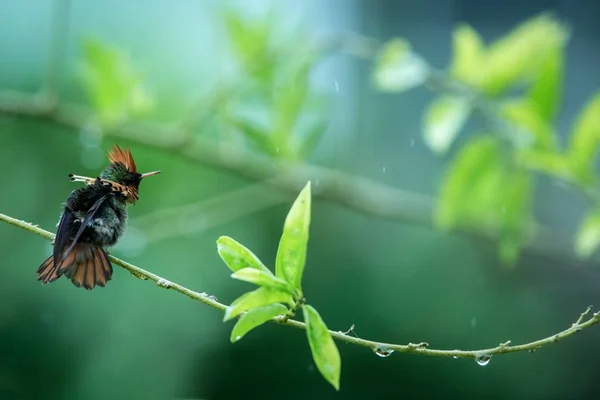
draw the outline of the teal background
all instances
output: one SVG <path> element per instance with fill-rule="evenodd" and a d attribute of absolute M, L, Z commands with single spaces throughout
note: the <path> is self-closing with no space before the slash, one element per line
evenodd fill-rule
<path fill-rule="evenodd" d="M 600 330 L 596 327 L 536 352 L 494 357 L 484 368 L 471 361 L 394 354 L 383 360 L 365 349 L 338 342 L 342 360 L 341 392 L 335 393 L 315 369 L 303 331 L 267 324 L 233 345 L 228 341 L 232 323 L 222 323 L 222 314 L 176 293 L 139 280 L 117 266 L 109 286 L 90 292 L 75 289 L 65 278 L 43 287 L 35 279 L 35 269 L 52 251 L 45 239 L 0 223 L 0 399 L 206 399 L 259 398 L 263 399 L 404 398 L 592 399 L 598 397 Z M 527 253 L 512 270 L 499 264 L 493 243 L 440 233 L 432 228 L 367 216 L 328 201 L 314 199 L 304 292 L 332 330 L 346 330 L 353 324 L 359 337 L 397 343 L 427 341 L 433 348 L 486 348 L 508 340 L 517 343 L 543 338 L 568 327 L 588 305 L 598 303 L 600 274 L 597 263 Z M 541 10 L 553 10 L 575 28 L 569 48 L 564 106 L 558 125 L 566 132 L 575 113 L 599 86 L 600 5 L 592 1 L 537 1 L 531 2 L 421 1 L 313 0 L 302 2 L 280 1 L 277 15 L 284 26 L 297 20 L 311 36 L 351 30 L 384 40 L 402 34 L 433 64 L 443 68 L 449 56 L 451 27 L 464 19 L 490 40 Z M 216 252 L 216 238 L 228 234 L 252 250 L 272 268 L 283 223 L 294 196 L 284 203 L 235 220 L 203 227 L 201 221 L 189 232 L 151 241 L 135 221 L 158 210 L 211 198 L 253 183 L 237 174 L 190 162 L 154 148 L 131 146 L 139 169 L 164 171 L 141 185 L 140 202 L 130 209 L 130 228 L 112 253 L 156 274 L 229 303 L 251 286 L 234 280 Z M 71 1 L 71 26 L 62 67 L 61 95 L 64 100 L 85 101 L 75 77 L 82 38 L 88 34 L 128 51 L 143 71 L 162 108 L 158 111 L 165 120 L 210 88 L 226 64 L 218 1 Z M 331 125 L 310 162 L 349 172 L 416 193 L 435 195 L 451 155 L 440 159 L 429 152 L 419 136 L 420 114 L 432 94 L 420 89 L 401 96 L 377 93 L 369 79 L 371 64 L 345 56 L 333 56 L 316 70 L 315 84 L 330 94 L 334 105 Z M 115 142 L 109 137 L 90 148 L 87 134 L 47 122 L 2 115 L 0 119 L 0 212 L 54 231 L 62 203 L 74 187 L 65 176 L 70 173 L 94 176 L 104 163 L 102 152 Z M 35 92 L 42 84 L 49 53 L 52 2 L 46 0 L 0 1 L 0 89 Z M 571 238 L 587 206 L 581 196 L 543 178 L 537 190 L 535 216 Z M 267 1 L 226 2 L 251 16 L 265 11 Z M 174 231 L 173 226 L 153 228 Z"/>

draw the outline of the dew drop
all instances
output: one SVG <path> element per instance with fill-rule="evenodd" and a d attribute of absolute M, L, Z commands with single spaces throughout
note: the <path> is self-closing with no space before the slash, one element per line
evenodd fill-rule
<path fill-rule="evenodd" d="M 386 168 L 384 165 L 382 169 L 383 171 L 384 174 L 386 172 Z"/>
<path fill-rule="evenodd" d="M 491 355 L 487 354 L 479 354 L 481 355 L 477 355 L 475 359 L 478 365 L 483 366 L 484 366 L 488 365 L 491 359 Z"/>
<path fill-rule="evenodd" d="M 458 359 L 458 357 L 456 356 L 451 357 L 454 359 Z"/>
<path fill-rule="evenodd" d="M 236 336 L 235 340 L 236 342 L 240 340 L 241 338 L 241 336 Z"/>
<path fill-rule="evenodd" d="M 386 347 L 376 347 L 378 348 L 374 349 L 374 353 L 380 357 L 384 358 L 389 356 L 395 351 Z"/>
<path fill-rule="evenodd" d="M 204 294 L 207 299 L 208 297 L 208 299 L 216 302 L 217 301 L 218 301 L 217 297 L 213 295 L 208 294 Z"/>
<path fill-rule="evenodd" d="M 335 91 L 338 92 L 339 92 L 339 84 L 337 80 L 335 82 Z"/>

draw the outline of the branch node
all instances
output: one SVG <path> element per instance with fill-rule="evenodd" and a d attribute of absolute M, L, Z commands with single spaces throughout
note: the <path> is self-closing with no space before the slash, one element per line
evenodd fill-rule
<path fill-rule="evenodd" d="M 355 327 L 355 326 L 353 323 L 348 330 L 344 331 L 337 331 L 341 334 L 346 335 L 350 335 L 348 334 L 352 333 L 357 337 L 358 337 L 354 331 Z"/>
<path fill-rule="evenodd" d="M 130 270 L 129 272 L 135 277 L 141 280 L 148 280 L 148 277 L 140 273 L 135 272 Z"/>
<path fill-rule="evenodd" d="M 216 296 L 209 294 L 205 292 L 200 292 L 202 293 L 195 292 L 195 294 L 201 297 L 203 297 L 212 301 L 217 302 L 218 302 L 218 300 Z"/>
<path fill-rule="evenodd" d="M 511 340 L 509 340 L 503 343 L 500 343 L 499 348 L 503 349 L 509 346 L 510 346 L 511 342 Z"/>
<path fill-rule="evenodd" d="M 429 344 L 425 342 L 422 342 L 418 343 L 409 343 L 407 346 L 408 349 L 413 350 L 421 350 L 426 349 L 429 345 Z"/>
<path fill-rule="evenodd" d="M 593 307 L 592 305 L 591 305 L 587 307 L 587 309 L 582 313 L 581 313 L 578 319 L 573 325 L 573 327 L 582 323 L 585 318 L 591 311 Z M 594 317 L 599 313 L 594 313 L 593 315 Z"/>
<path fill-rule="evenodd" d="M 167 289 L 171 289 L 172 287 L 172 282 L 169 281 L 163 278 L 162 278 L 157 281 L 156 282 L 157 286 Z"/>

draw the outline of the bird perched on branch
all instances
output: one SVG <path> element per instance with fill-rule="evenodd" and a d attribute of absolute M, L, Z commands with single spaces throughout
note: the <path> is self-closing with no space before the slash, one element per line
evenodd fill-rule
<path fill-rule="evenodd" d="M 37 271 L 38 276 L 37 280 L 45 284 L 52 282 L 64 275 L 76 286 L 91 290 L 97 286 L 104 287 L 112 276 L 113 268 L 105 248 L 114 246 L 124 232 L 127 220 L 127 206 L 136 202 L 139 197 L 139 186 L 141 179 L 161 173 L 157 171 L 142 174 L 138 173 L 130 149 L 123 150 L 116 144 L 108 154 L 109 164 L 96 179 L 70 174 L 71 181 L 87 184 L 71 192 L 65 204 L 58 224 L 54 245 L 53 254 L 41 264 Z"/>

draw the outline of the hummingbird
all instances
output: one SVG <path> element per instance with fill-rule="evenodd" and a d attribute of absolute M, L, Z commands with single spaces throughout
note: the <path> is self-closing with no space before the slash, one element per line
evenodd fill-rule
<path fill-rule="evenodd" d="M 84 182 L 86 185 L 72 191 L 64 204 L 57 227 L 53 252 L 37 269 L 37 280 L 45 284 L 52 282 L 64 275 L 76 286 L 91 290 L 98 286 L 104 287 L 112 277 L 113 270 L 106 248 L 114 246 L 124 232 L 128 218 L 127 209 L 128 205 L 135 204 L 139 197 L 139 186 L 142 179 L 162 172 L 156 171 L 141 174 L 137 172 L 135 162 L 129 149 L 122 150 L 117 143 L 107 154 L 110 164 L 95 178 L 69 174 L 69 178 L 74 182 Z"/>

